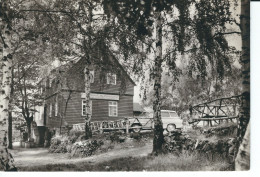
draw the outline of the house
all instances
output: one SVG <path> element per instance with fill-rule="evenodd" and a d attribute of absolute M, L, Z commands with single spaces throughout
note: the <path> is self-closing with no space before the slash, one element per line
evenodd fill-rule
<path fill-rule="evenodd" d="M 72 126 L 73 124 L 84 123 L 86 115 L 85 105 L 84 80 L 84 76 L 85 60 L 81 58 L 78 62 L 65 65 L 52 70 L 50 75 L 41 81 L 41 90 L 44 96 L 44 109 L 41 109 L 41 112 L 44 112 L 42 121 L 44 122 L 44 126 L 50 129 L 55 128 L 59 128 L 67 125 Z M 134 82 L 119 63 L 115 61 L 114 66 L 106 65 L 99 66 L 94 64 L 90 66 L 91 79 L 91 83 L 90 87 L 91 91 L 90 95 L 91 103 L 91 111 L 92 117 L 91 121 L 111 121 L 133 116 L 133 100 L 135 83 Z"/>

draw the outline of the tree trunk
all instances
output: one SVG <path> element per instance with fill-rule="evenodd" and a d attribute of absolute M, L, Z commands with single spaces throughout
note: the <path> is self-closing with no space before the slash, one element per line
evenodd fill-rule
<path fill-rule="evenodd" d="M 8 118 L 8 148 L 11 149 L 13 148 L 12 141 L 12 110 L 9 110 L 8 115 L 9 113 Z M 10 108 L 13 101 L 14 87 L 14 70 L 13 63 L 12 61 L 11 77 L 10 90 L 10 95 L 9 106 Z"/>
<path fill-rule="evenodd" d="M 163 127 L 161 117 L 161 87 L 162 67 L 162 21 L 161 14 L 160 12 L 156 12 L 156 51 L 154 67 L 153 75 L 154 77 L 154 96 L 155 100 L 153 103 L 154 116 L 153 114 L 154 122 L 154 135 L 153 146 L 153 150 L 152 154 L 155 155 L 162 153 L 162 147 L 164 139 L 163 134 Z"/>
<path fill-rule="evenodd" d="M 8 46 L 10 46 L 9 42 L 9 35 L 5 34 L 4 36 L 5 42 L 5 44 L 3 48 L 3 57 L 2 62 L 3 60 L 3 70 L 2 89 L 1 93 L 3 99 L 1 100 L 2 110 L 0 117 L 1 117 L 1 121 L 4 125 L 1 126 L 1 141 L 3 140 L 4 144 L 7 145 L 7 139 L 6 135 L 8 128 L 8 114 L 9 108 L 10 90 L 10 86 L 11 68 L 11 58 L 9 54 L 10 52 L 10 50 Z M 7 30 L 5 27 L 5 31 Z"/>
<path fill-rule="evenodd" d="M 27 120 L 26 122 L 28 131 L 27 134 L 28 132 L 28 141 L 31 137 L 31 125 L 32 121 L 31 120 Z M 29 117 L 29 119 L 30 119 L 30 118 Z"/>
<path fill-rule="evenodd" d="M 1 60 L 3 65 L 3 70 L 2 89 L 0 94 L 2 94 L 2 98 L 0 103 L 0 107 L 2 107 L 2 111 L 0 113 L 0 121 L 2 124 L 0 127 L 0 170 L 10 171 L 14 170 L 16 171 L 17 170 L 14 164 L 14 162 L 13 158 L 9 152 L 8 153 L 7 144 L 7 139 L 8 123 L 7 125 L 8 117 L 10 92 L 10 88 L 11 66 L 12 57 L 11 52 L 11 38 L 10 33 L 11 29 L 9 24 L 5 23 L 9 21 L 5 18 L 9 18 L 9 11 L 8 2 L 5 0 L 0 0 L 0 26 L 5 28 L 0 28 L 3 41 L 2 42 L 2 56 Z"/>
<path fill-rule="evenodd" d="M 8 147 L 9 149 L 13 149 L 12 140 L 12 113 L 13 112 L 9 111 L 8 122 L 8 139 L 9 143 L 8 141 Z"/>
<path fill-rule="evenodd" d="M 239 143 L 241 143 L 245 134 L 248 123 L 250 119 L 250 0 L 241 0 L 241 12 L 240 23 L 241 27 L 242 45 L 242 54 L 241 58 L 242 68 L 242 79 L 243 77 L 242 86 L 242 101 L 240 110 L 240 114 L 238 128 L 238 137 Z"/>
<path fill-rule="evenodd" d="M 85 138 L 88 139 L 92 137 L 92 133 L 90 127 L 91 116 L 90 109 L 90 75 L 89 64 L 86 64 L 86 66 L 84 70 L 85 88 L 85 92 L 86 98 L 85 96 L 86 105 L 86 109 L 85 126 Z"/>
<path fill-rule="evenodd" d="M 242 171 L 249 170 L 250 168 L 250 122 L 247 127 L 245 135 L 241 144 L 239 148 L 238 153 L 235 160 L 235 170 L 238 171 Z"/>

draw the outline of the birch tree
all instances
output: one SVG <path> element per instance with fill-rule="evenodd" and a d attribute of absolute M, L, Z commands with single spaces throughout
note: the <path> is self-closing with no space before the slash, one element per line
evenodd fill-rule
<path fill-rule="evenodd" d="M 87 139 L 91 137 L 90 124 L 91 119 L 90 108 L 90 84 L 89 80 L 90 76 L 90 69 L 89 67 L 94 65 L 104 73 L 107 67 L 114 72 L 120 72 L 116 59 L 112 57 L 106 45 L 108 37 L 106 31 L 106 15 L 102 12 L 101 1 L 92 0 L 90 1 L 60 1 L 56 0 L 51 2 L 34 2 L 29 9 L 21 10 L 24 12 L 36 14 L 50 23 L 48 24 L 56 27 L 47 32 L 52 34 L 52 37 L 48 37 L 48 42 L 54 44 L 61 44 L 62 49 L 56 52 L 59 53 L 59 58 L 71 58 L 67 60 L 75 60 L 84 59 L 85 63 L 84 75 L 86 102 L 86 115 L 85 119 L 86 135 Z"/>
<path fill-rule="evenodd" d="M 240 24 L 241 28 L 242 46 L 241 63 L 242 61 L 242 105 L 241 105 L 239 121 L 238 134 L 239 141 L 241 144 L 244 135 L 246 131 L 247 125 L 249 123 L 250 117 L 250 1 L 248 0 L 241 0 L 241 7 Z"/>
<path fill-rule="evenodd" d="M 210 1 L 203 0 L 199 1 L 187 0 L 176 0 L 172 1 L 168 0 L 152 1 L 133 1 L 129 0 L 115 1 L 103 1 L 105 13 L 110 17 L 111 21 L 115 21 L 116 29 L 121 28 L 122 30 L 122 36 L 117 32 L 117 36 L 118 41 L 114 40 L 121 50 L 119 50 L 125 58 L 125 61 L 132 61 L 134 72 L 138 72 L 145 73 L 141 65 L 150 58 L 147 56 L 154 52 L 149 69 L 150 81 L 153 81 L 154 95 L 154 100 L 153 104 L 155 128 L 154 133 L 153 154 L 158 154 L 162 152 L 163 136 L 163 129 L 161 123 L 161 116 L 160 112 L 161 106 L 161 75 L 164 67 L 169 68 L 169 70 L 176 80 L 179 74 L 176 64 L 177 58 L 184 55 L 188 56 L 188 67 L 191 73 L 196 70 L 199 72 L 199 76 L 203 81 L 207 76 L 207 67 L 217 68 L 217 77 L 222 78 L 226 70 L 230 69 L 230 59 L 227 54 L 230 48 L 226 39 L 224 36 L 231 34 L 240 34 L 239 31 L 228 32 L 226 25 L 234 22 L 230 10 L 230 3 L 228 0 Z M 140 56 L 134 58 L 130 56 L 138 53 L 145 53 L 146 57 Z M 154 46 L 150 44 L 154 42 Z M 153 30 L 155 33 L 153 36 Z M 123 35 L 126 32 L 126 36 Z"/>
<path fill-rule="evenodd" d="M 1 162 L 0 169 L 7 171 L 14 170 L 16 170 L 16 168 L 13 161 L 12 155 L 8 152 L 7 147 L 7 143 L 8 143 L 7 139 L 8 123 L 7 124 L 9 113 L 8 115 L 9 107 L 10 92 L 11 90 L 10 86 L 11 82 L 12 59 L 11 48 L 11 30 L 12 30 L 10 22 L 11 19 L 10 8 L 8 5 L 8 1 L 2 0 L 0 2 L 0 33 L 1 37 L 2 49 L 1 54 L 2 52 L 1 59 L 3 72 L 2 77 L 3 77 L 2 82 L 1 97 L 2 97 L 1 101 L 0 106 L 2 109 L 0 113 L 1 128 L 0 135 L 0 146 L 1 154 L 0 152 Z"/>
<path fill-rule="evenodd" d="M 238 132 L 237 131 L 238 140 L 237 149 L 238 151 L 235 162 L 235 169 L 238 170 L 249 170 L 250 168 L 250 1 L 248 0 L 241 0 L 241 11 L 240 22 L 242 42 L 242 53 L 241 57 L 242 67 L 242 100 L 241 98 L 242 103 L 240 111 L 239 119 Z"/>

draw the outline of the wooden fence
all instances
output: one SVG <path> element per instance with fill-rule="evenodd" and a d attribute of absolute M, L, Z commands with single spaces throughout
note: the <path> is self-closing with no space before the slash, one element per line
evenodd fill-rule
<path fill-rule="evenodd" d="M 238 117 L 239 112 L 239 108 L 241 104 L 241 100 L 242 96 L 241 95 L 237 95 L 237 96 L 228 97 L 224 98 L 221 98 L 210 101 L 196 105 L 190 108 L 190 114 L 191 118 L 189 122 L 190 124 L 193 123 L 198 123 L 201 121 L 206 121 L 210 127 L 213 123 L 218 124 L 219 124 L 224 121 L 229 122 L 227 121 L 235 122 Z"/>
<path fill-rule="evenodd" d="M 123 119 L 114 121 L 93 121 L 90 123 L 90 127 L 92 131 L 99 131 L 101 132 L 105 130 L 126 130 L 127 134 L 129 132 L 130 124 L 130 122 L 128 118 Z M 83 123 L 79 123 L 81 124 L 73 124 L 73 129 L 77 131 L 84 131 L 85 129 L 85 124 Z"/>

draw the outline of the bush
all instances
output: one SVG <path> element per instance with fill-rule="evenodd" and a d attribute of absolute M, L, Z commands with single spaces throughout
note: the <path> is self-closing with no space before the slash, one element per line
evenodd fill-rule
<path fill-rule="evenodd" d="M 68 135 L 68 137 L 71 142 L 71 143 L 75 143 L 76 141 L 80 141 L 84 139 L 85 139 L 84 136 L 84 132 L 79 131 L 71 130 Z"/>
<path fill-rule="evenodd" d="M 236 138 L 225 138 L 212 141 L 205 139 L 194 139 L 189 136 L 189 135 L 181 133 L 175 133 L 177 134 L 172 134 L 167 136 L 164 138 L 165 142 L 163 146 L 163 151 L 167 153 L 172 153 L 178 155 L 185 153 L 191 154 L 193 153 L 197 154 L 206 155 L 206 158 L 213 158 L 213 156 L 220 156 L 228 159 L 230 158 L 234 158 L 236 141 L 237 141 Z"/>
<path fill-rule="evenodd" d="M 71 148 L 71 156 L 74 157 L 85 157 L 93 155 L 95 152 L 96 151 L 104 144 L 102 140 L 86 140 L 84 141 L 76 142 Z"/>
<path fill-rule="evenodd" d="M 140 133 L 137 133 L 135 132 L 130 134 L 130 138 L 137 139 L 135 140 L 140 140 L 142 138 Z"/>
<path fill-rule="evenodd" d="M 81 133 L 77 132 L 73 132 L 72 134 L 71 132 L 71 137 L 69 136 L 58 136 L 51 139 L 51 144 L 49 150 L 50 153 L 71 153 L 72 158 L 73 157 L 77 156 L 78 157 L 83 157 L 90 156 L 104 144 L 103 140 L 81 140 L 82 136 Z"/>
<path fill-rule="evenodd" d="M 50 147 L 49 148 L 49 152 L 54 153 L 66 153 L 68 152 L 67 147 L 67 146 L 71 144 L 71 143 L 68 138 L 69 137 L 64 137 L 58 136 L 60 137 L 55 137 L 51 139 Z"/>
<path fill-rule="evenodd" d="M 126 137 L 124 133 L 120 131 L 116 131 L 118 132 L 112 132 L 109 136 L 109 141 L 110 139 L 112 143 L 113 142 L 121 143 L 125 141 Z"/>

